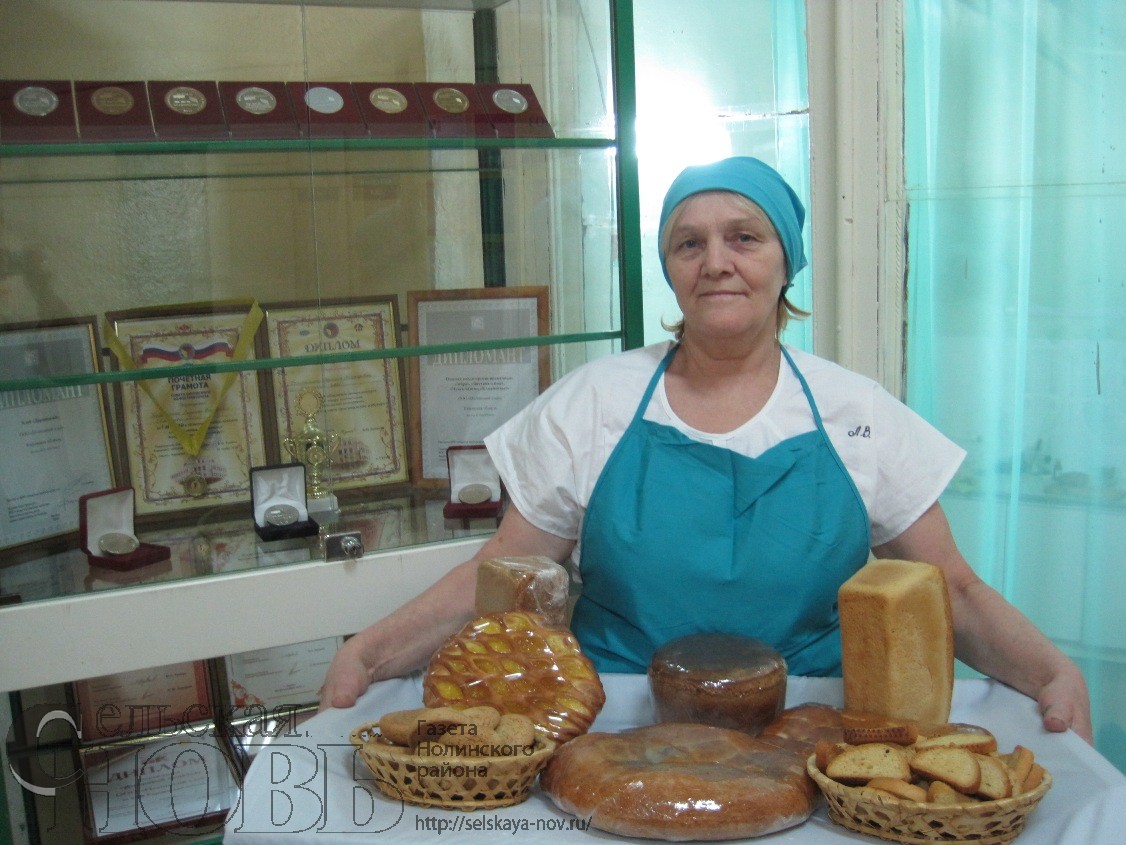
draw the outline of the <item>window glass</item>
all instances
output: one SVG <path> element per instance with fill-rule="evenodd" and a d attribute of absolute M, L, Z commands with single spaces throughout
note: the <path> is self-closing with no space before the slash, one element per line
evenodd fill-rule
<path fill-rule="evenodd" d="M 675 321 L 681 316 L 661 271 L 656 241 L 661 202 L 669 183 L 684 166 L 714 161 L 732 155 L 752 155 L 779 169 L 809 208 L 809 157 L 804 4 L 799 0 L 716 0 L 691 4 L 692 14 L 686 14 L 684 0 L 635 0 L 635 42 L 637 73 L 637 120 L 644 286 L 645 339 L 648 344 L 670 337 L 660 323 Z M 812 348 L 812 327 L 809 321 L 791 321 L 784 340 L 805 349 Z M 811 308 L 811 271 L 807 268 L 796 278 L 790 301 L 806 309 Z M 807 256 L 814 263 L 810 247 L 810 226 L 808 218 L 805 232 Z"/>

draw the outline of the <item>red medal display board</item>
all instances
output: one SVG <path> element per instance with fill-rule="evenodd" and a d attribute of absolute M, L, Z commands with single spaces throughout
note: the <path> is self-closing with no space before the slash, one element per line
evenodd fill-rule
<path fill-rule="evenodd" d="M 116 82 L 78 81 L 74 86 L 80 135 L 83 141 L 119 141 L 156 140 L 145 82 Z"/>
<path fill-rule="evenodd" d="M 39 81 L 6 80 L 0 82 L 0 143 L 73 142 L 79 139 L 75 118 L 73 89 L 70 81 L 53 80 Z"/>
<path fill-rule="evenodd" d="M 229 135 L 220 100 L 218 88 L 216 82 L 192 82 L 161 81 L 148 83 L 154 124 L 158 138 L 168 140 L 226 140 Z"/>

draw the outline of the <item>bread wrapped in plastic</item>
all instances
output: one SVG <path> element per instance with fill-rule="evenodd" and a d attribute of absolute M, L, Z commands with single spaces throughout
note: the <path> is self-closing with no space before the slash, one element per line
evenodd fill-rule
<path fill-rule="evenodd" d="M 757 639 L 729 634 L 707 633 L 691 635 L 671 641 L 657 650 L 647 671 L 658 722 L 692 722 L 739 730 L 755 736 L 781 713 L 785 703 L 787 666 L 782 654 Z"/>
<path fill-rule="evenodd" d="M 456 708 L 489 705 L 504 713 L 524 714 L 531 719 L 539 736 L 563 743 L 587 731 L 606 701 L 601 681 L 591 661 L 583 654 L 576 638 L 569 630 L 547 626 L 537 614 L 514 611 L 487 615 L 471 621 L 439 648 L 430 661 L 423 680 L 423 700 L 427 707 L 450 706 Z"/>
<path fill-rule="evenodd" d="M 800 824 L 809 817 L 818 804 L 817 789 L 805 773 L 805 759 L 798 754 L 780 750 L 742 732 L 694 724 L 657 724 L 615 733 L 587 733 L 557 750 L 541 775 L 541 787 L 561 810 L 589 820 L 593 827 L 620 835 L 679 841 L 740 839 L 767 834 Z"/>
<path fill-rule="evenodd" d="M 539 613 L 550 626 L 566 626 L 568 619 L 569 575 L 564 567 L 545 556 L 514 556 L 489 559 L 479 564 L 476 585 L 476 612 L 479 616 L 510 611 L 525 611 Z"/>

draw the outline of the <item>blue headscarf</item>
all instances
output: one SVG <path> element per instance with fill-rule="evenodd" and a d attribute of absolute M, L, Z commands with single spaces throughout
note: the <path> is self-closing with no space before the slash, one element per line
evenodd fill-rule
<path fill-rule="evenodd" d="M 798 272 L 807 265 L 802 236 L 806 209 L 794 191 L 778 172 L 757 158 L 749 157 L 731 157 L 712 164 L 688 167 L 678 175 L 666 193 L 662 209 L 658 233 L 659 242 L 668 219 L 674 209 L 688 197 L 705 191 L 722 190 L 734 192 L 747 198 L 760 207 L 770 220 L 779 236 L 787 261 L 787 278 L 791 283 Z M 663 254 L 660 261 L 666 280 L 671 285 Z"/>

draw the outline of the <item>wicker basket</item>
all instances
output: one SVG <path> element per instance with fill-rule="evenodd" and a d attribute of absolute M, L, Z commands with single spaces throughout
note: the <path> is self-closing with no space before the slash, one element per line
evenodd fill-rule
<path fill-rule="evenodd" d="M 1013 797 L 977 803 L 946 806 L 921 803 L 880 794 L 873 790 L 843 785 L 825 776 L 816 766 L 815 759 L 812 755 L 807 762 L 807 770 L 826 798 L 829 819 L 850 830 L 904 843 L 949 843 L 968 842 L 986 845 L 1012 842 L 1023 829 L 1027 817 L 1051 787 L 1051 776 L 1046 772 L 1041 784 L 1029 792 Z"/>
<path fill-rule="evenodd" d="M 466 810 L 489 809 L 516 804 L 526 800 L 537 777 L 556 748 L 554 741 L 538 737 L 531 754 L 487 757 L 432 757 L 413 754 L 406 748 L 389 743 L 380 734 L 375 723 L 357 727 L 349 737 L 375 778 L 375 785 L 388 797 L 413 804 Z"/>

